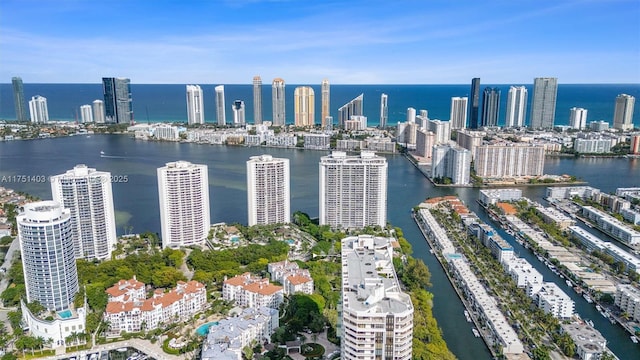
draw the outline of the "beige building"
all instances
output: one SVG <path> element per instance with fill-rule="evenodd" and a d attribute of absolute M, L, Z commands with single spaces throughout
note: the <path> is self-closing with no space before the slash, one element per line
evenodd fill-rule
<path fill-rule="evenodd" d="M 302 127 L 310 127 L 314 126 L 315 120 L 315 101 L 314 90 L 308 86 L 301 86 L 294 89 L 294 104 L 295 126 Z"/>

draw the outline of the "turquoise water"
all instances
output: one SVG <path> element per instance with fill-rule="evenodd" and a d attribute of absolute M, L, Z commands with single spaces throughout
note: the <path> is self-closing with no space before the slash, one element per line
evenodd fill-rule
<path fill-rule="evenodd" d="M 237 236 L 233 236 L 230 238 L 231 242 L 235 242 L 233 243 L 239 242 L 239 237 Z"/>
<path fill-rule="evenodd" d="M 58 314 L 61 318 L 66 319 L 72 317 L 72 312 L 70 310 L 66 310 L 58 313 Z"/>
<path fill-rule="evenodd" d="M 286 242 L 290 245 L 292 245 L 296 242 L 292 239 L 287 239 Z"/>
<path fill-rule="evenodd" d="M 206 336 L 208 333 L 210 327 L 214 325 L 218 325 L 220 323 L 216 321 L 214 322 L 212 322 L 206 323 L 197 328 L 196 333 L 201 336 Z"/>

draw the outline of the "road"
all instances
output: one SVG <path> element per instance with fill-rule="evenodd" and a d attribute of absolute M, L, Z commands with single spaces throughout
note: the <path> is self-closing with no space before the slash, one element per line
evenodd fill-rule
<path fill-rule="evenodd" d="M 19 251 L 19 240 L 15 237 L 8 250 L 6 254 L 5 259 L 2 265 L 2 268 L 6 269 L 7 273 L 10 268 L 16 251 Z M 8 285 L 8 280 L 6 276 L 4 276 L 0 282 L 0 293 L 6 289 Z"/>

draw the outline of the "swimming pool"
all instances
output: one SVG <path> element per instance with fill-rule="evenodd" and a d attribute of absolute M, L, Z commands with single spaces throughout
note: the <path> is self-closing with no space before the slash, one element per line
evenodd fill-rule
<path fill-rule="evenodd" d="M 69 310 L 63 310 L 65 311 L 58 312 L 58 316 L 63 319 L 67 319 L 72 317 L 72 312 Z"/>
<path fill-rule="evenodd" d="M 200 326 L 196 329 L 196 333 L 201 336 L 206 336 L 208 333 L 210 327 L 214 325 L 218 325 L 220 323 L 217 321 L 212 322 L 206 323 Z"/>

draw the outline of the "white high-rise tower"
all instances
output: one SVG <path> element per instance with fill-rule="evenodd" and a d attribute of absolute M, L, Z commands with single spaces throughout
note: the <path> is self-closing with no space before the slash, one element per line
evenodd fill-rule
<path fill-rule="evenodd" d="M 70 210 L 73 238 L 74 253 L 77 259 L 94 259 L 105 260 L 110 258 L 117 241 L 114 206 L 113 202 L 111 173 L 96 170 L 80 163 L 66 173 L 50 177 L 53 200 L 58 202 L 65 208 Z"/>
<path fill-rule="evenodd" d="M 31 121 L 33 123 L 46 123 L 49 121 L 49 117 L 47 104 L 47 100 L 44 96 L 36 95 L 29 101 L 29 105 Z"/>
<path fill-rule="evenodd" d="M 203 91 L 199 85 L 186 85 L 186 94 L 188 125 L 197 124 L 205 124 L 204 111 L 204 102 Z"/>
<path fill-rule="evenodd" d="M 290 182 L 289 159 L 283 158 L 274 158 L 269 155 L 263 155 L 261 156 L 253 156 L 247 162 L 247 188 L 248 210 L 248 225 L 252 226 L 257 224 L 261 225 L 281 223 L 290 223 Z"/>
<path fill-rule="evenodd" d="M 93 120 L 93 115 L 92 106 L 87 104 L 80 106 L 81 120 L 82 123 L 91 123 L 95 120 Z"/>
<path fill-rule="evenodd" d="M 505 127 L 521 127 L 525 124 L 527 100 L 527 89 L 523 86 L 511 86 L 508 93 L 505 121 Z"/>
<path fill-rule="evenodd" d="M 49 310 L 58 311 L 69 309 L 79 288 L 77 269 L 74 257 L 73 235 L 70 211 L 54 201 L 41 201 L 24 205 L 24 212 L 16 217 L 26 291 L 27 302 L 38 301 Z"/>
<path fill-rule="evenodd" d="M 208 169 L 206 165 L 195 164 L 185 161 L 169 162 L 163 167 L 157 169 L 162 239 L 163 248 L 170 247 L 175 248 L 204 243 L 208 235 L 210 224 Z"/>
<path fill-rule="evenodd" d="M 382 95 L 381 93 L 380 112 L 380 120 L 379 127 L 383 129 L 387 126 L 388 120 L 388 95 L 384 93 Z"/>
<path fill-rule="evenodd" d="M 218 125 L 222 126 L 226 125 L 225 99 L 224 90 L 224 85 L 220 85 L 215 87 L 216 103 L 216 119 Z"/>
<path fill-rule="evenodd" d="M 244 101 L 240 100 L 235 100 L 232 105 L 233 117 L 233 125 L 236 126 L 244 126 L 245 124 L 245 105 Z"/>
<path fill-rule="evenodd" d="M 93 108 L 93 112 L 94 120 L 96 124 L 101 124 L 105 122 L 105 112 L 104 101 L 97 99 L 95 100 L 94 100 L 92 104 Z"/>
<path fill-rule="evenodd" d="M 320 198 L 319 205 L 320 225 L 329 225 L 333 228 L 360 228 L 377 225 L 385 228 L 387 220 L 387 162 L 385 158 L 368 151 L 364 151 L 358 156 L 347 156 L 345 152 L 335 151 L 328 156 L 321 157 L 320 165 Z"/>
<path fill-rule="evenodd" d="M 570 109 L 570 115 L 569 124 L 572 128 L 577 129 L 585 129 L 587 122 L 587 109 L 574 107 Z"/>
<path fill-rule="evenodd" d="M 452 97 L 451 101 L 450 122 L 452 130 L 461 129 L 465 129 L 467 121 L 468 101 L 468 97 Z"/>

